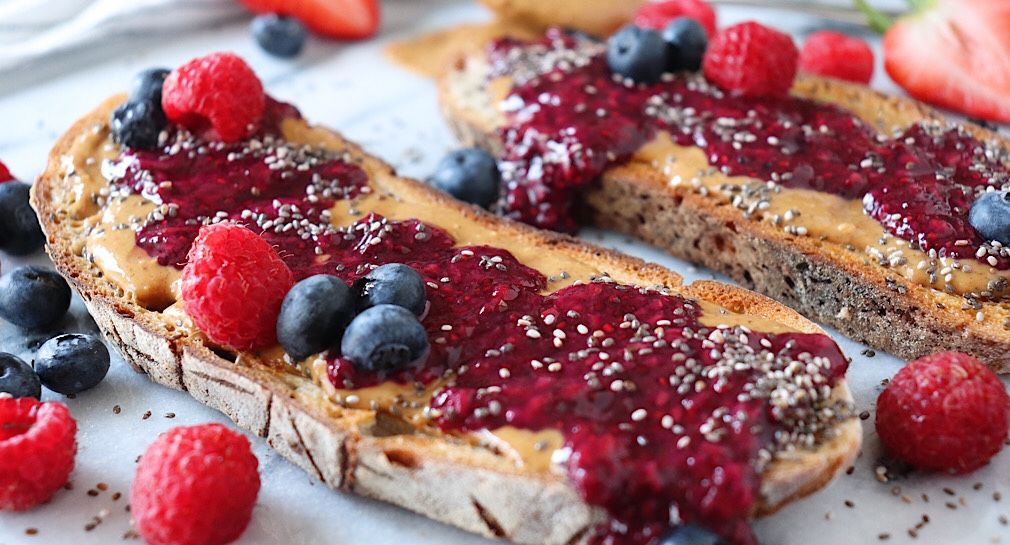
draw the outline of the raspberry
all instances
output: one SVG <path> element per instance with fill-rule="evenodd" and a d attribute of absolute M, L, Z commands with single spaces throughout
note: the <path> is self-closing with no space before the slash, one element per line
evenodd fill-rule
<path fill-rule="evenodd" d="M 814 74 L 866 84 L 870 82 L 874 69 L 874 56 L 872 50 L 864 40 L 837 32 L 824 30 L 812 33 L 805 42 L 799 56 L 799 69 Z"/>
<path fill-rule="evenodd" d="M 211 140 L 237 141 L 252 135 L 259 125 L 265 109 L 266 99 L 262 84 L 251 68 L 239 57 L 230 53 L 214 53 L 191 61 L 170 72 L 163 85 L 162 105 L 167 118 Z"/>
<path fill-rule="evenodd" d="M 199 328 L 214 342 L 238 350 L 254 350 L 276 344 L 276 323 L 282 301 L 294 282 L 292 273 L 271 245 L 247 228 L 231 223 L 221 223 L 203 227 L 189 253 L 188 262 L 182 272 L 182 289 L 184 308 Z"/>
<path fill-rule="evenodd" d="M 0 161 L 0 183 L 14 180 L 14 178 L 7 167 Z"/>
<path fill-rule="evenodd" d="M 163 434 L 150 445 L 139 461 L 131 493 L 131 509 L 137 529 L 148 545 L 222 545 L 236 540 L 248 526 L 260 486 L 257 458 L 252 453 L 249 442 L 244 436 L 220 424 L 207 424 L 189 427 L 176 427 Z"/>
<path fill-rule="evenodd" d="M 24 511 L 46 502 L 66 483 L 73 468 L 76 451 L 76 423 L 65 405 L 51 402 L 42 403 L 33 398 L 8 398 L 0 398 L 0 510 Z"/>
<path fill-rule="evenodd" d="M 876 429 L 884 446 L 890 455 L 923 469 L 962 473 L 971 471 L 984 465 L 1001 449 L 1010 428 L 1010 397 L 998 377 L 978 360 L 962 353 L 946 352 L 921 358 L 908 364 L 890 382 L 877 401 Z"/>
<path fill-rule="evenodd" d="M 712 82 L 727 90 L 750 96 L 784 96 L 789 90 L 796 75 L 798 52 L 790 36 L 752 21 L 738 24 L 724 29 L 715 35 L 708 47 L 703 62 L 704 76 Z"/>
<path fill-rule="evenodd" d="M 650 28 L 661 31 L 673 20 L 680 17 L 688 17 L 696 20 L 703 26 L 710 37 L 716 33 L 716 14 L 712 7 L 704 0 L 661 0 L 647 3 L 641 6 L 636 13 L 633 20 L 635 25 L 646 28 Z"/>

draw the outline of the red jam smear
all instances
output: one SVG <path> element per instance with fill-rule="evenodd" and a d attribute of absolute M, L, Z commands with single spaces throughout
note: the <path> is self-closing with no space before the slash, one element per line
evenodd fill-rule
<path fill-rule="evenodd" d="M 863 201 L 867 212 L 889 232 L 939 257 L 976 259 L 976 251 L 986 243 L 969 224 L 966 216 L 975 197 L 989 187 L 1000 189 L 1010 182 L 1006 150 L 978 139 L 961 129 L 918 124 L 891 138 L 883 137 L 852 113 L 841 108 L 796 97 L 758 98 L 727 94 L 707 83 L 700 75 L 680 74 L 667 81 L 649 85 L 627 85 L 610 73 L 602 48 L 552 29 L 541 41 L 526 43 L 504 38 L 489 46 L 492 75 L 520 75 L 506 101 L 508 122 L 499 131 L 505 146 L 501 161 L 507 185 L 502 205 L 505 215 L 541 227 L 570 232 L 578 227 L 572 209 L 581 188 L 600 177 L 607 168 L 625 162 L 660 130 L 668 131 L 678 145 L 701 147 L 711 164 L 726 174 L 774 181 L 788 188 L 811 189 Z M 1010 258 L 998 254 L 995 268 L 1010 269 Z"/>
<path fill-rule="evenodd" d="M 136 237 L 139 245 L 163 263 L 181 267 L 200 224 L 236 220 L 264 234 L 299 278 L 318 273 L 334 274 L 350 283 L 381 263 L 400 262 L 414 267 L 426 281 L 429 306 L 423 318 L 432 349 L 424 362 L 387 377 L 357 372 L 335 353 L 329 357 L 328 376 L 337 388 L 358 388 L 389 381 L 426 384 L 447 380 L 430 402 L 433 423 L 448 432 L 492 429 L 507 425 L 530 430 L 557 429 L 563 434 L 568 455 L 562 466 L 588 502 L 605 507 L 612 519 L 594 531 L 594 543 L 636 545 L 649 543 L 673 522 L 700 522 L 738 545 L 755 544 L 747 519 L 759 494 L 761 467 L 792 433 L 813 433 L 814 412 L 835 407 L 827 399 L 834 384 L 844 375 L 848 363 L 828 336 L 796 333 L 771 335 L 738 328 L 701 326 L 697 304 L 680 296 L 601 281 L 575 284 L 544 296 L 547 279 L 503 249 L 486 246 L 457 246 L 447 232 L 417 220 L 394 221 L 372 213 L 343 228 L 332 227 L 325 211 L 341 198 L 351 198 L 367 191 L 367 176 L 358 166 L 318 150 L 296 150 L 268 133 L 236 146 L 208 143 L 180 133 L 159 152 L 123 151 L 124 175 L 112 183 L 121 191 L 140 193 L 172 213 L 148 218 Z M 811 385 L 801 396 L 788 393 L 789 381 L 769 379 L 777 372 L 809 376 Z M 792 405 L 771 403 L 772 398 L 791 401 Z"/>
<path fill-rule="evenodd" d="M 769 373 L 789 368 L 797 358 L 824 366 L 814 380 L 820 387 L 835 383 L 845 373 L 846 363 L 837 346 L 827 336 L 796 333 L 771 335 L 730 328 L 709 328 L 699 325 L 700 308 L 682 297 L 612 283 L 596 282 L 568 287 L 541 299 L 536 307 L 515 310 L 513 315 L 530 315 L 534 319 L 514 321 L 497 330 L 495 340 L 504 339 L 512 348 L 506 353 L 473 361 L 450 385 L 436 394 L 432 407 L 441 411 L 439 425 L 446 429 L 481 430 L 508 426 L 536 430 L 548 428 L 560 430 L 571 453 L 563 465 L 589 504 L 604 506 L 613 519 L 596 531 L 594 543 L 617 544 L 647 544 L 671 524 L 671 506 L 675 506 L 676 520 L 704 524 L 737 545 L 755 542 L 746 520 L 759 493 L 760 477 L 753 460 L 786 427 L 766 400 L 750 396 Z M 539 334 L 529 336 L 530 321 Z"/>
<path fill-rule="evenodd" d="M 279 124 L 285 117 L 297 117 L 297 110 L 286 104 L 270 100 L 262 133 L 248 141 L 232 144 L 202 141 L 176 130 L 170 131 L 168 142 L 156 151 L 124 150 L 119 160 L 123 173 L 114 184 L 142 195 L 161 206 L 137 233 L 135 242 L 162 265 L 181 269 L 187 261 L 187 254 L 201 226 L 211 222 L 229 220 L 256 225 L 267 241 L 279 248 L 299 279 L 329 269 L 318 259 L 336 236 L 324 216 L 337 200 L 356 197 L 368 183 L 364 171 L 332 154 L 325 154 L 299 146 L 289 146 L 278 140 Z M 300 167 L 311 162 L 311 168 Z"/>

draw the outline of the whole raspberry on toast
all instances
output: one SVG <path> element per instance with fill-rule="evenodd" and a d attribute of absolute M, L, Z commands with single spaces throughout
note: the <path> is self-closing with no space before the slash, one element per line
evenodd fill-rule
<path fill-rule="evenodd" d="M 1010 291 L 1010 173 L 1005 139 L 976 125 L 955 125 L 916 101 L 881 95 L 866 87 L 832 79 L 796 73 L 798 57 L 789 37 L 751 21 L 720 30 L 709 43 L 694 42 L 705 58 L 700 72 L 676 63 L 679 42 L 649 29 L 627 27 L 604 44 L 555 29 L 532 42 L 504 38 L 465 58 L 440 81 L 440 101 L 447 118 L 463 142 L 492 151 L 504 176 L 495 211 L 538 226 L 570 232 L 584 221 L 634 235 L 682 257 L 720 271 L 856 339 L 909 359 L 942 350 L 967 351 L 999 372 L 1010 372 L 1010 315 L 1005 304 Z"/>
<path fill-rule="evenodd" d="M 769 299 L 713 281 L 684 285 L 673 272 L 556 234 L 540 232 L 462 204 L 421 183 L 401 177 L 337 133 L 308 124 L 293 106 L 262 96 L 264 111 L 237 141 L 209 127 L 230 127 L 250 111 L 242 104 L 217 100 L 213 115 L 171 115 L 162 120 L 146 84 L 127 96 L 114 96 L 81 119 L 57 144 L 33 195 L 53 260 L 81 295 L 105 334 L 135 368 L 222 411 L 327 485 L 390 502 L 483 535 L 532 544 L 598 543 L 649 544 L 672 532 L 691 532 L 741 545 L 755 542 L 748 521 L 825 486 L 857 454 L 861 437 L 844 378 L 847 362 L 834 342 L 810 322 Z M 224 65 L 202 59 L 181 69 L 195 82 Z M 171 93 L 192 88 L 165 84 L 161 104 L 177 104 Z M 155 138 L 132 139 L 136 127 L 159 127 Z M 114 123 L 121 108 L 133 112 L 130 124 Z M 243 316 L 243 292 L 256 316 Z M 140 76 L 152 85 L 158 71 Z M 463 157 L 460 165 L 482 165 Z"/>

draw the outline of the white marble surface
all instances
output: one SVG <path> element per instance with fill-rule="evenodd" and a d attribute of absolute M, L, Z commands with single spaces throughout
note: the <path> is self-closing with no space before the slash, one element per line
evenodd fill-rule
<path fill-rule="evenodd" d="M 53 139 L 83 113 L 111 93 L 124 89 L 135 72 L 151 65 L 174 66 L 194 56 L 225 48 L 243 55 L 258 70 L 271 94 L 296 103 L 308 119 L 339 129 L 410 175 L 424 176 L 454 141 L 436 110 L 433 84 L 381 60 L 382 41 L 487 15 L 478 8 L 444 1 L 401 0 L 385 2 L 386 23 L 379 40 L 351 45 L 313 41 L 297 62 L 279 62 L 258 51 L 242 22 L 123 48 L 110 58 L 107 51 L 82 51 L 0 83 L 0 156 L 18 176 L 29 178 L 40 172 Z M 879 534 L 892 534 L 887 544 L 914 543 L 969 545 L 1010 543 L 1010 529 L 997 519 L 1010 513 L 1010 450 L 1003 452 L 991 465 L 967 477 L 915 475 L 885 485 L 876 481 L 873 470 L 880 453 L 871 418 L 865 426 L 865 449 L 853 472 L 816 495 L 756 524 L 757 532 L 765 545 L 843 545 L 880 542 Z M 100 386 L 69 401 L 46 391 L 45 398 L 66 401 L 80 424 L 79 453 L 71 491 L 61 491 L 51 503 L 27 514 L 0 514 L 0 545 L 42 544 L 107 544 L 120 542 L 131 525 L 124 508 L 136 457 L 161 432 L 175 425 L 225 420 L 186 395 L 153 385 L 116 358 L 110 375 Z M 262 468 L 263 486 L 251 525 L 240 544 L 477 544 L 490 542 L 379 503 L 330 491 L 276 455 L 260 439 L 252 438 Z M 859 408 L 872 412 L 880 381 L 897 371 L 900 362 L 886 355 L 862 356 L 864 346 L 834 335 L 853 362 L 849 376 Z M 581 236 L 681 271 L 689 279 L 715 277 L 710 271 L 695 269 L 650 247 L 615 234 L 586 229 Z M 800 33 L 817 23 L 781 11 L 724 8 L 721 15 L 723 23 L 753 17 Z M 0 349 L 30 357 L 32 340 L 7 325 L 0 325 Z M 82 309 L 76 304 L 67 328 L 88 328 Z M 926 513 L 931 520 L 913 541 L 906 532 Z M 84 527 L 105 508 L 109 512 L 101 524 L 88 533 Z M 95 498 L 86 493 L 101 481 L 110 487 Z M 0 255 L 4 270 L 17 265 L 20 261 Z M 891 492 L 894 486 L 911 499 L 907 504 Z M 993 501 L 994 490 L 1008 496 L 1000 502 Z M 26 528 L 39 528 L 38 536 L 26 536 Z M 892 89 L 881 75 L 876 86 Z M 116 490 L 125 495 L 116 502 L 111 497 Z"/>

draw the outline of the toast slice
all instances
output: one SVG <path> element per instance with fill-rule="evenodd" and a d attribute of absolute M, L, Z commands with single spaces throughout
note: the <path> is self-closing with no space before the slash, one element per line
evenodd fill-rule
<path fill-rule="evenodd" d="M 177 302 L 178 270 L 160 265 L 136 245 L 134 229 L 115 229 L 116 214 L 131 206 L 130 213 L 140 217 L 159 207 L 134 195 L 116 197 L 110 189 L 111 162 L 121 150 L 109 137 L 108 117 L 124 96 L 112 97 L 73 125 L 54 145 L 47 168 L 34 185 L 32 199 L 47 237 L 47 250 L 57 267 L 80 294 L 105 335 L 131 365 L 162 385 L 189 392 L 194 398 L 223 412 L 241 427 L 266 439 L 278 452 L 331 487 L 385 501 L 475 533 L 529 544 L 560 545 L 586 542 L 608 515 L 598 506 L 587 503 L 567 476 L 533 463 L 511 447 L 523 441 L 511 442 L 503 433 L 488 440 L 487 430 L 453 434 L 404 418 L 385 407 L 352 400 L 351 391 L 336 392 L 312 364 L 295 364 L 280 356 L 277 348 L 258 353 L 237 353 L 213 344 L 193 326 Z M 538 231 L 461 204 L 419 182 L 396 176 L 392 169 L 338 134 L 291 117 L 281 124 L 284 139 L 320 150 L 329 150 L 367 174 L 367 188 L 340 213 L 334 208 L 333 222 L 352 221 L 354 215 L 377 211 L 389 218 L 416 218 L 446 230 L 461 244 L 486 244 L 505 249 L 526 265 L 545 271 L 561 265 L 572 274 L 564 283 L 604 274 L 617 283 L 659 287 L 720 311 L 720 321 L 761 324 L 777 331 L 823 333 L 817 326 L 768 298 L 715 281 L 683 285 L 677 273 L 561 235 Z M 841 414 L 829 428 L 810 436 L 811 445 L 781 450 L 764 467 L 751 516 L 765 515 L 822 487 L 852 462 L 861 440 L 859 421 Z M 852 401 L 844 379 L 837 380 L 824 407 L 846 406 Z M 373 390 L 364 389 L 359 397 L 380 401 Z"/>
<path fill-rule="evenodd" d="M 995 269 L 982 259 L 955 259 L 924 253 L 918 246 L 884 232 L 880 224 L 863 211 L 861 195 L 847 199 L 819 191 L 772 187 L 773 196 L 762 203 L 765 180 L 743 176 L 729 176 L 712 167 L 700 146 L 674 144 L 667 134 L 658 134 L 628 157 L 610 163 L 598 178 L 579 190 L 574 213 L 593 225 L 615 229 L 666 249 L 673 255 L 722 272 L 747 287 L 774 298 L 814 320 L 832 326 L 852 338 L 907 359 L 946 350 L 964 351 L 981 359 L 997 372 L 1010 373 L 1010 310 L 1006 292 L 1008 271 Z M 440 101 L 447 120 L 463 144 L 480 146 L 503 157 L 503 132 L 514 128 L 514 112 L 522 108 L 513 79 L 497 75 L 508 70 L 490 67 L 491 47 L 470 53 L 438 81 Z M 934 128 L 947 125 L 939 113 L 913 100 L 880 94 L 866 87 L 802 74 L 793 85 L 793 96 L 849 111 L 880 135 L 895 135 L 918 123 Z M 974 124 L 949 125 L 977 139 L 986 154 L 1006 165 L 1006 139 Z M 517 57 L 528 66 L 537 66 L 536 53 Z M 753 189 L 762 199 L 746 199 Z M 589 44 L 589 48 L 601 55 L 602 47 Z M 1000 179 L 989 182 L 999 189 Z"/>

